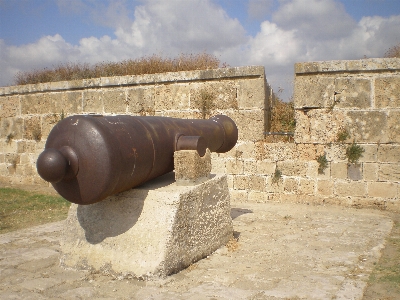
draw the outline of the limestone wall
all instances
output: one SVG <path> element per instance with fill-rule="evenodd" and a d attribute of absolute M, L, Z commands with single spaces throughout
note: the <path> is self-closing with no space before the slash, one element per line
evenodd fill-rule
<path fill-rule="evenodd" d="M 106 115 L 112 114 L 151 115 L 187 118 L 207 118 L 215 114 L 225 114 L 234 119 L 239 128 L 239 139 L 252 142 L 262 139 L 267 121 L 266 113 L 271 90 L 266 82 L 263 67 L 241 67 L 199 71 L 132 76 L 113 77 L 8 87 L 0 88 L 0 180 L 13 184 L 47 184 L 37 175 L 35 166 L 37 157 L 43 150 L 48 133 L 60 119 L 69 115 L 97 113 Z"/>
<path fill-rule="evenodd" d="M 272 92 L 265 80 L 263 67 L 247 67 L 138 76 L 128 76 L 0 88 L 0 180 L 12 183 L 23 183 L 46 184 L 36 175 L 35 162 L 38 155 L 43 149 L 46 137 L 53 126 L 63 115 L 95 113 L 108 114 L 155 115 L 185 118 L 201 118 L 220 113 L 232 117 L 239 127 L 239 140 L 234 149 L 225 154 L 212 154 L 212 173 L 228 173 L 228 183 L 232 199 L 236 201 L 285 201 L 309 203 L 334 203 L 358 207 L 375 207 L 400 211 L 400 59 L 364 59 L 366 60 L 301 63 L 295 64 L 295 82 L 294 93 L 296 124 L 294 143 L 265 143 L 263 134 L 268 128 L 270 103 L 273 103 Z M 354 142 L 365 150 L 357 164 L 349 164 L 345 149 Z M 322 173 L 318 170 L 320 165 L 316 159 L 324 155 L 328 163 Z M 338 134 L 347 131 L 349 136 L 341 142 Z"/>

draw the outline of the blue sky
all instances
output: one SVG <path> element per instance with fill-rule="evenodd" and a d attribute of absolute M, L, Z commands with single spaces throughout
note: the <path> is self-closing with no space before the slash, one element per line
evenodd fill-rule
<path fill-rule="evenodd" d="M 265 65 L 267 79 L 275 90 L 284 89 L 283 98 L 289 98 L 292 90 L 293 64 L 299 61 L 357 59 L 364 57 L 381 57 L 388 48 L 400 43 L 400 0 L 172 0 L 0 0 L 0 78 L 0 86 L 12 84 L 15 72 L 48 67 L 69 61 L 95 63 L 99 61 L 114 61 L 154 54 L 161 54 L 167 56 L 205 51 L 217 55 L 221 61 L 233 66 L 248 65 Z"/>

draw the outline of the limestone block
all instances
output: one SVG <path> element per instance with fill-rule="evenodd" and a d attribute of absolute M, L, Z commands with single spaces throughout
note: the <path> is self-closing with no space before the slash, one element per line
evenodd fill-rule
<path fill-rule="evenodd" d="M 174 157 L 175 179 L 177 184 L 194 183 L 205 180 L 210 177 L 211 167 L 211 155 L 209 150 L 207 148 L 206 154 L 202 157 L 194 150 L 183 150 L 174 152 Z"/>
<path fill-rule="evenodd" d="M 221 81 L 201 83 L 195 83 L 190 85 L 190 108 L 199 110 L 204 112 L 207 117 L 211 114 L 212 116 L 212 111 L 218 110 L 235 109 L 239 109 L 237 95 L 238 93 L 236 83 L 233 81 L 228 80 L 226 81 Z"/>
<path fill-rule="evenodd" d="M 239 108 L 244 109 L 250 109 L 254 108 L 263 109 L 268 108 L 267 99 L 268 98 L 266 94 L 267 88 L 264 78 L 258 78 L 256 79 L 245 79 L 237 81 L 238 87 L 238 104 Z"/>
<path fill-rule="evenodd" d="M 331 145 L 325 149 L 326 155 L 327 160 L 330 161 L 334 162 L 343 161 L 347 161 L 346 153 L 346 149 L 348 145 L 349 144 L 333 144 Z"/>
<path fill-rule="evenodd" d="M 352 180 L 362 180 L 363 178 L 362 165 L 360 164 L 348 164 L 347 167 L 347 177 Z"/>
<path fill-rule="evenodd" d="M 323 155 L 324 155 L 324 145 L 321 145 L 308 143 L 306 144 L 296 144 L 296 151 L 299 160 L 316 160 L 318 156 Z"/>
<path fill-rule="evenodd" d="M 358 142 L 379 143 L 384 143 L 388 142 L 388 118 L 386 112 L 382 111 L 349 111 L 346 116 L 347 122 L 348 127 L 350 132 L 350 136 Z"/>
<path fill-rule="evenodd" d="M 232 202 L 247 202 L 248 198 L 248 191 L 244 190 L 231 190 L 230 193 L 230 197 Z"/>
<path fill-rule="evenodd" d="M 394 145 L 388 144 L 390 145 L 381 144 L 380 146 L 379 144 L 378 155 L 378 162 L 390 162 L 399 163 L 400 161 L 400 146 L 398 145 Z"/>
<path fill-rule="evenodd" d="M 352 77 L 350 78 L 339 78 L 335 79 L 335 90 L 337 93 L 335 99 L 335 108 L 359 108 L 359 109 L 371 107 L 371 97 L 372 99 L 371 90 L 371 80 L 367 79 L 357 78 Z"/>
<path fill-rule="evenodd" d="M 207 181 L 195 186 L 179 186 L 173 183 L 173 173 L 169 173 L 142 186 L 108 198 L 98 203 L 84 206 L 73 204 L 70 209 L 61 240 L 61 265 L 68 268 L 81 269 L 88 269 L 124 277 L 134 277 L 144 279 L 163 277 L 180 271 L 195 262 L 205 257 L 227 243 L 232 236 L 233 232 L 228 189 L 225 175 L 217 175 Z"/>
<path fill-rule="evenodd" d="M 176 84 L 174 85 L 161 85 L 155 86 L 154 97 L 155 95 L 155 106 L 157 110 L 180 110 L 189 109 L 190 88 L 188 84 Z"/>
<path fill-rule="evenodd" d="M 82 113 L 82 92 L 80 91 L 74 91 L 70 92 L 64 92 L 63 95 L 62 101 L 63 105 L 62 106 L 61 111 L 58 112 L 59 114 L 64 113 L 66 118 L 67 114 L 77 114 Z"/>
<path fill-rule="evenodd" d="M 375 79 L 375 106 L 379 108 L 396 108 L 400 107 L 400 78 L 397 74 L 397 76 L 393 76 L 381 77 Z"/>
<path fill-rule="evenodd" d="M 393 164 L 389 163 L 385 164 L 381 163 L 383 164 L 379 164 L 378 180 L 381 181 L 389 181 L 400 182 L 400 164 L 396 164 L 398 163 Z"/>
<path fill-rule="evenodd" d="M 235 190 L 247 190 L 249 186 L 249 179 L 248 175 L 237 175 L 233 177 L 233 186 Z"/>
<path fill-rule="evenodd" d="M 365 144 L 361 145 L 364 150 L 363 154 L 362 152 L 362 157 L 358 160 L 361 162 L 373 162 L 377 161 L 378 146 L 377 144 L 373 145 L 369 144 Z"/>
<path fill-rule="evenodd" d="M 39 116 L 30 116 L 25 118 L 24 123 L 24 129 L 23 138 L 25 139 L 39 141 L 41 140 L 42 136 L 41 120 Z"/>
<path fill-rule="evenodd" d="M 248 189 L 254 191 L 258 191 L 262 192 L 265 191 L 266 187 L 266 177 L 264 176 L 253 175 L 249 175 L 248 178 Z"/>
<path fill-rule="evenodd" d="M 60 93 L 39 93 L 35 94 L 29 94 L 21 96 L 21 114 L 40 114 L 53 113 L 57 112 L 56 107 L 60 108 L 60 112 L 61 110 L 62 102 L 61 98 L 62 94 Z"/>
<path fill-rule="evenodd" d="M 217 157 L 213 157 L 213 153 L 212 152 L 211 165 L 211 173 L 217 174 L 217 173 L 221 174 L 225 174 L 227 173 L 226 168 L 226 161 L 225 159 L 221 159 Z"/>
<path fill-rule="evenodd" d="M 336 142 L 338 133 L 345 125 L 345 115 L 343 112 L 335 110 L 329 113 L 324 109 L 315 109 L 308 112 L 307 115 L 310 119 L 310 127 L 309 132 L 310 138 L 310 142 L 315 143 L 329 143 Z"/>
<path fill-rule="evenodd" d="M 298 189 L 298 191 L 300 194 L 313 195 L 315 194 L 316 182 L 315 180 L 311 179 L 300 178 Z"/>
<path fill-rule="evenodd" d="M 400 111 L 390 111 L 388 115 L 388 142 L 393 142 L 400 143 L 400 121 L 399 123 L 400 117 Z"/>
<path fill-rule="evenodd" d="M 331 163 L 331 175 L 333 179 L 347 179 L 347 166 L 348 164 L 344 162 L 335 162 Z"/>
<path fill-rule="evenodd" d="M 238 128 L 238 139 L 244 141 L 258 141 L 264 138 L 264 134 L 266 126 L 266 120 L 265 111 L 257 109 L 258 110 L 238 110 L 240 111 L 234 110 L 226 111 L 226 115 L 234 120 Z"/>
<path fill-rule="evenodd" d="M 334 182 L 331 180 L 318 180 L 317 183 L 317 194 L 324 196 L 329 196 L 333 195 Z"/>
<path fill-rule="evenodd" d="M 153 87 L 135 87 L 137 88 L 128 89 L 127 92 L 128 110 L 130 112 L 141 115 L 149 115 L 154 114 L 155 110 L 155 98 L 154 94 L 155 92 Z"/>
<path fill-rule="evenodd" d="M 296 76 L 294 86 L 294 101 L 295 109 L 304 108 L 325 108 L 329 106 L 333 103 L 334 98 L 335 86 L 335 81 L 334 77 L 310 76 L 303 75 L 301 76 Z"/>
<path fill-rule="evenodd" d="M 293 193 L 297 194 L 299 187 L 299 183 L 297 179 L 295 178 L 284 178 L 283 183 L 283 188 L 285 193 Z"/>
<path fill-rule="evenodd" d="M 124 90 L 122 89 L 105 89 L 103 92 L 102 97 L 104 108 L 104 112 L 107 113 L 111 113 L 115 114 L 120 113 L 126 113 L 127 109 L 127 104 L 128 104 L 126 95 Z"/>
<path fill-rule="evenodd" d="M 95 90 L 84 90 L 82 95 L 83 101 L 82 100 L 83 106 L 83 112 L 88 113 L 98 113 L 102 114 L 104 112 L 103 107 L 102 95 L 102 91 L 97 89 Z"/>
<path fill-rule="evenodd" d="M 295 143 L 311 143 L 311 137 L 310 132 L 311 130 L 310 125 L 310 121 L 311 121 L 306 112 L 306 111 L 299 110 L 295 110 L 295 117 L 296 123 L 294 139 L 295 139 Z"/>
<path fill-rule="evenodd" d="M 352 182 L 346 181 L 336 181 L 335 184 L 335 194 L 339 196 L 345 196 L 343 197 L 350 196 L 362 197 L 366 196 L 367 191 L 366 187 L 366 183 L 364 182 L 356 181 L 358 182 L 350 181 Z"/>
<path fill-rule="evenodd" d="M 378 163 L 363 163 L 363 179 L 367 181 L 378 181 L 378 173 L 379 167 Z"/>
<path fill-rule="evenodd" d="M 20 117 L 15 117 L 13 118 L 0 118 L 0 137 L 3 138 L 11 137 L 12 135 L 12 139 L 22 139 L 24 130 L 24 119 Z"/>
<path fill-rule="evenodd" d="M 251 191 L 249 191 L 248 196 L 248 200 L 249 202 L 264 203 L 268 200 L 268 196 L 267 193 L 263 192 Z"/>
<path fill-rule="evenodd" d="M 263 141 L 255 142 L 255 156 L 257 160 L 277 161 L 290 160 L 297 159 L 296 149 L 296 145 L 293 143 L 268 143 Z"/>
<path fill-rule="evenodd" d="M 42 116 L 42 122 L 41 126 L 42 130 L 42 138 L 46 139 L 50 132 L 53 128 L 61 119 L 60 115 L 54 114 L 49 114 Z"/>
<path fill-rule="evenodd" d="M 277 164 L 277 169 L 279 169 L 282 173 L 282 175 L 291 176 L 299 176 L 304 177 L 307 175 L 308 167 L 308 162 L 304 161 L 290 160 L 285 160 L 283 161 L 278 161 Z"/>
<path fill-rule="evenodd" d="M 274 174 L 274 173 L 276 169 L 276 164 L 275 162 L 267 161 L 257 161 L 257 173 L 260 175 L 269 175 Z"/>
<path fill-rule="evenodd" d="M 371 197 L 392 198 L 396 198 L 397 196 L 397 188 L 398 184 L 397 183 L 385 182 L 368 182 L 368 196 Z"/>
<path fill-rule="evenodd" d="M 244 174 L 244 164 L 243 160 L 235 159 L 230 159 L 232 160 L 227 160 L 226 165 L 227 170 L 227 174 L 232 174 L 236 175 L 240 174 Z"/>
<path fill-rule="evenodd" d="M 242 153 L 241 156 L 243 159 L 247 159 L 251 158 L 254 159 L 255 157 L 255 143 L 251 141 L 238 141 L 235 147 L 236 150 Z"/>
<path fill-rule="evenodd" d="M 245 160 L 244 163 L 244 173 L 247 174 L 251 174 L 253 175 L 257 173 L 257 166 L 258 162 L 251 160 Z"/>
<path fill-rule="evenodd" d="M 34 153 L 36 149 L 36 143 L 33 141 L 28 141 L 22 140 L 24 141 L 17 141 L 17 153 Z"/>
<path fill-rule="evenodd" d="M 9 96 L 7 97 L 1 97 L 0 100 L 0 118 L 5 118 L 19 116 L 20 114 L 20 97 L 18 96 Z"/>

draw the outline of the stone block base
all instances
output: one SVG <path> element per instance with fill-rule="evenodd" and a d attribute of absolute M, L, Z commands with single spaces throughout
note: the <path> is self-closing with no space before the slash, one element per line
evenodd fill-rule
<path fill-rule="evenodd" d="M 150 182 L 140 187 L 108 198 L 98 203 L 84 206 L 72 204 L 65 225 L 61 242 L 61 265 L 67 268 L 92 270 L 124 277 L 134 277 L 142 279 L 148 279 L 162 277 L 179 271 L 210 254 L 228 242 L 233 233 L 232 220 L 230 214 L 230 203 L 226 175 L 210 175 L 211 179 L 197 185 L 191 186 L 176 185 L 173 173 L 169 173 Z"/>

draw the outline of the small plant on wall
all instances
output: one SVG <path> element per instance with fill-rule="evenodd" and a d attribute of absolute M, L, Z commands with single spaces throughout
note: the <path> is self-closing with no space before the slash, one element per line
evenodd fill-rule
<path fill-rule="evenodd" d="M 318 172 L 319 174 L 323 174 L 325 170 L 328 166 L 328 161 L 326 157 L 326 154 L 322 155 L 321 155 L 317 157 L 317 162 L 319 163 Z"/>
<path fill-rule="evenodd" d="M 202 115 L 202 119 L 204 119 L 211 114 L 211 111 L 214 107 L 214 95 L 210 92 L 203 90 L 200 93 L 200 110 Z"/>
<path fill-rule="evenodd" d="M 282 176 L 282 172 L 278 169 L 276 169 L 272 178 L 272 183 L 275 184 L 279 183 L 280 179 L 281 181 Z"/>
<path fill-rule="evenodd" d="M 336 139 L 337 142 L 341 142 L 341 143 L 347 140 L 350 136 L 349 132 L 346 129 L 342 128 L 341 128 L 337 134 Z"/>
<path fill-rule="evenodd" d="M 365 150 L 364 148 L 357 144 L 356 144 L 354 140 L 353 143 L 346 148 L 346 156 L 348 160 L 349 163 L 354 164 L 358 163 L 359 159 L 362 157 Z"/>
<path fill-rule="evenodd" d="M 13 138 L 15 137 L 13 133 L 11 133 L 7 135 L 6 139 L 6 143 L 9 144 L 10 144 Z"/>

